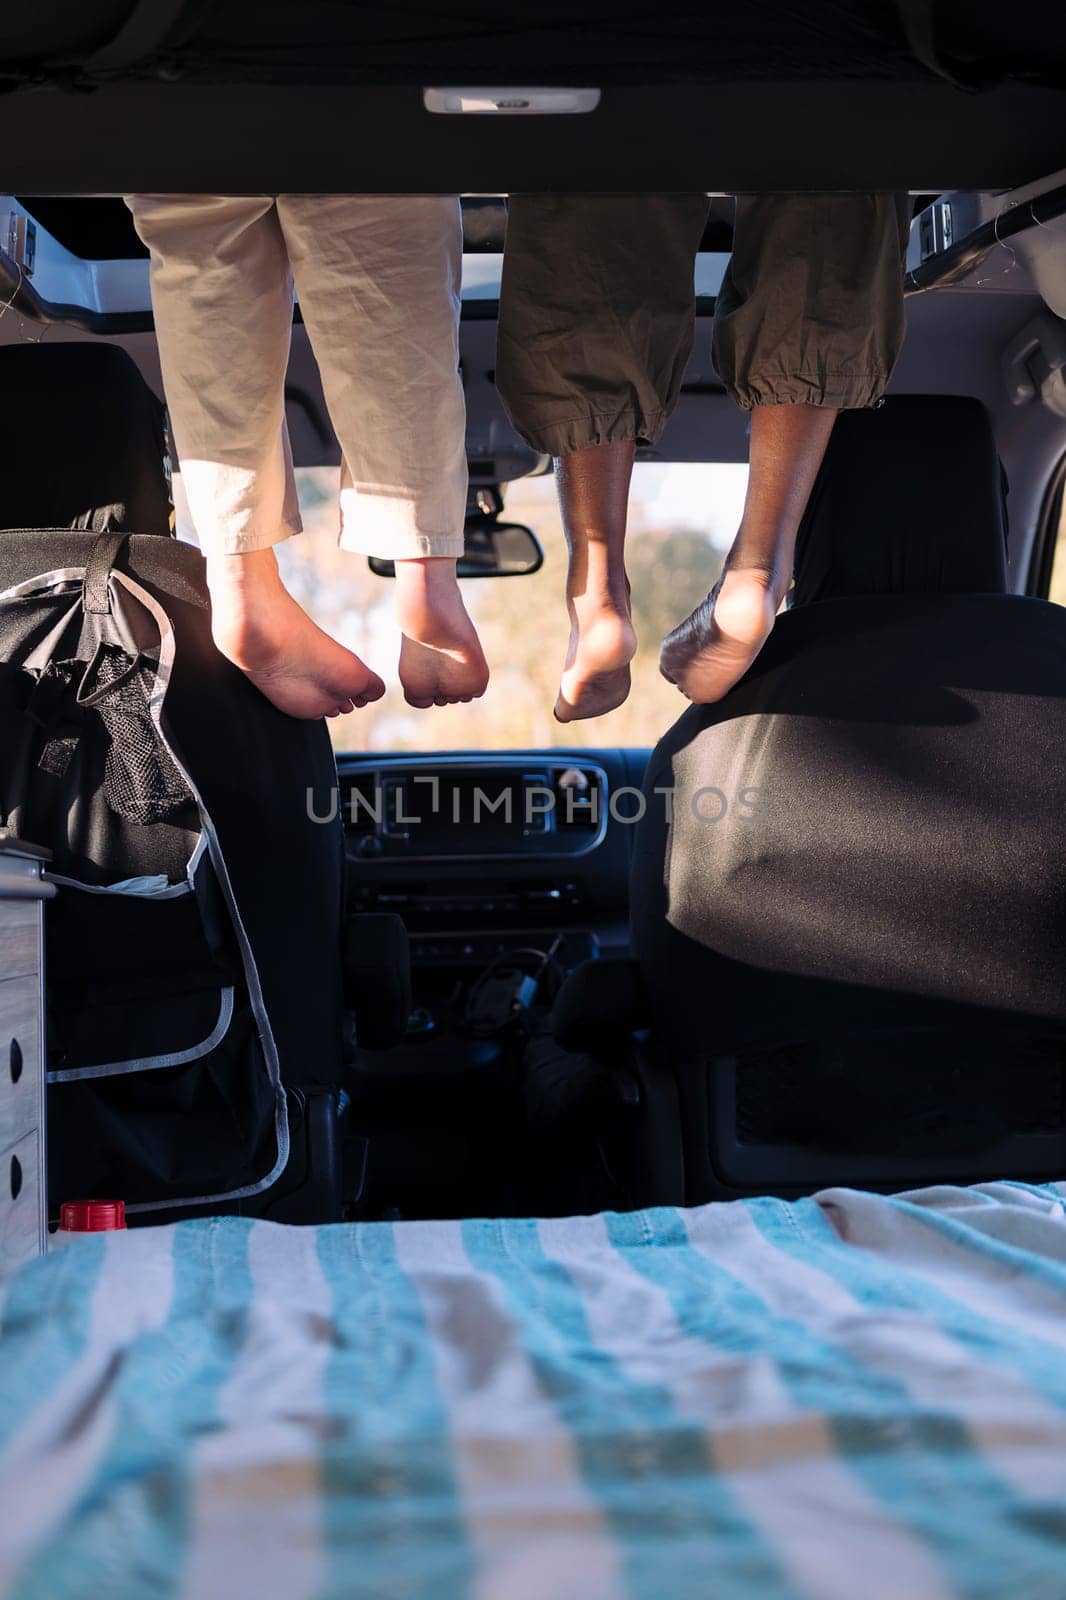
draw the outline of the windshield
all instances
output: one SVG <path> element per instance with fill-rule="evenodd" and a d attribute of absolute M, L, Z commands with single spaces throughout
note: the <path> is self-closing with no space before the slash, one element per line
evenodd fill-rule
<path fill-rule="evenodd" d="M 305 532 L 276 547 L 286 586 L 320 625 L 375 666 L 390 685 L 382 701 L 328 724 L 338 750 L 433 751 L 561 746 L 653 745 L 686 704 L 657 671 L 661 636 L 683 618 L 712 585 L 738 524 L 748 477 L 745 463 L 637 463 L 631 492 L 627 561 L 640 646 L 634 665 L 632 694 L 622 707 L 605 717 L 561 726 L 551 715 L 569 632 L 564 597 L 566 550 L 552 475 L 518 480 L 506 488 L 504 519 L 529 524 L 545 547 L 544 567 L 531 577 L 466 581 L 463 590 L 493 670 L 487 696 L 475 703 L 416 712 L 407 706 L 395 678 L 400 639 L 391 615 L 391 581 L 373 576 L 364 559 L 340 551 L 336 546 L 339 469 L 297 468 L 296 477 Z M 179 535 L 193 540 L 178 476 L 174 477 Z"/>

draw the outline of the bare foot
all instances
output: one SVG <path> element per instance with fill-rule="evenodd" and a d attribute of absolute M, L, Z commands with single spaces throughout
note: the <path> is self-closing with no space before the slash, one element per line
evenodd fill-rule
<path fill-rule="evenodd" d="M 571 631 L 554 716 L 562 723 L 601 716 L 619 707 L 628 696 L 631 684 L 630 663 L 636 651 L 637 639 L 628 610 L 609 601 L 584 595 L 569 600 Z"/>
<path fill-rule="evenodd" d="M 752 664 L 773 626 L 779 603 L 772 572 L 762 568 L 728 568 L 704 601 L 664 639 L 660 657 L 660 672 L 694 703 L 711 703 L 721 698 Z"/>
<path fill-rule="evenodd" d="M 470 701 L 484 694 L 490 674 L 476 630 L 466 610 L 456 578 L 454 558 L 425 558 L 396 561 L 395 613 L 403 634 L 398 672 L 407 702 L 418 709 Z"/>
<path fill-rule="evenodd" d="M 207 558 L 207 580 L 212 602 L 212 633 L 217 646 L 277 708 L 291 716 L 306 719 L 340 715 L 379 699 L 385 692 L 383 681 L 354 654 L 317 627 L 282 585 L 273 548 Z"/>

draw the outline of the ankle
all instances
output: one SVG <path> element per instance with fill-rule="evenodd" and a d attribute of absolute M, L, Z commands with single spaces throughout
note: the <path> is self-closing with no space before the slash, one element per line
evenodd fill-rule
<path fill-rule="evenodd" d="M 748 512 L 742 519 L 735 538 L 725 560 L 724 572 L 743 571 L 772 590 L 779 599 L 783 598 L 792 580 L 798 524 L 787 518 L 766 519 Z"/>
<path fill-rule="evenodd" d="M 448 619 L 454 622 L 465 610 L 456 574 L 456 560 L 445 558 L 427 558 L 415 560 L 402 560 L 395 563 L 394 611 L 401 626 L 406 632 L 410 626 L 416 629 L 425 627 L 428 619 L 433 618 L 439 622 Z"/>
<path fill-rule="evenodd" d="M 395 561 L 395 579 L 397 594 L 415 598 L 422 597 L 430 601 L 438 596 L 458 593 L 457 564 L 455 558 L 439 557 L 403 559 Z"/>
<path fill-rule="evenodd" d="M 780 606 L 788 591 L 792 578 L 791 566 L 757 555 L 748 556 L 734 545 L 723 567 L 719 586 L 730 578 L 743 581 L 748 585 L 760 588 L 772 597 L 776 606 Z"/>
<path fill-rule="evenodd" d="M 396 562 L 397 576 L 394 597 L 394 614 L 403 633 L 414 640 L 445 648 L 474 632 L 459 586 L 455 559 L 429 558 L 424 560 Z"/>
<path fill-rule="evenodd" d="M 631 600 L 628 580 L 623 572 L 620 577 L 613 577 L 600 581 L 590 581 L 586 574 L 579 588 L 570 580 L 567 585 L 567 603 L 580 615 L 613 615 L 627 621 L 631 620 Z"/>
<path fill-rule="evenodd" d="M 281 582 L 276 555 L 272 547 L 243 552 L 210 554 L 205 557 L 205 575 L 208 588 L 212 594 L 223 593 L 236 596 L 247 590 L 278 586 Z"/>

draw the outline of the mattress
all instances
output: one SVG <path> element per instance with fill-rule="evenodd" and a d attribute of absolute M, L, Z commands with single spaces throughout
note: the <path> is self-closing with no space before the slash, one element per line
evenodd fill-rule
<path fill-rule="evenodd" d="M 996 1183 L 887 1197 L 836 1189 L 791 1204 L 771 1199 L 570 1219 L 364 1224 L 302 1229 L 230 1218 L 75 1239 L 0 1287 L 0 1594 L 25 1600 L 150 1599 L 609 1600 L 764 1600 L 944 1600 L 948 1597 L 1066 1597 L 1066 1187 Z"/>

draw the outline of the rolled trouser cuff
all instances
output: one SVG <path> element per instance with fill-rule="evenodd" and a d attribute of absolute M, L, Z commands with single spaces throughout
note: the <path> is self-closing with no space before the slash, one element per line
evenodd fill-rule
<path fill-rule="evenodd" d="M 869 407 L 879 402 L 898 358 L 905 330 L 903 288 L 904 256 L 909 229 L 910 201 L 902 192 L 859 194 L 771 194 L 738 195 L 733 252 L 717 298 L 712 344 L 714 369 L 742 408 L 768 404 L 807 404 L 844 409 Z"/>
<path fill-rule="evenodd" d="M 341 548 L 348 553 L 385 560 L 396 561 L 438 558 L 457 559 L 465 553 L 464 537 L 423 535 L 404 538 L 395 536 L 387 543 L 381 539 L 370 539 L 355 532 L 345 530 L 340 541 Z"/>
<path fill-rule="evenodd" d="M 302 525 L 277 527 L 270 534 L 265 530 L 236 530 L 232 526 L 222 531 L 209 531 L 205 534 L 198 531 L 199 546 L 204 556 L 248 553 L 259 550 L 271 548 L 302 532 Z"/>
<path fill-rule="evenodd" d="M 187 503 L 200 548 L 205 555 L 244 553 L 269 548 L 303 531 L 287 438 L 284 434 L 272 459 L 261 469 L 229 465 L 218 461 L 182 460 L 181 477 Z"/>
<path fill-rule="evenodd" d="M 340 497 L 341 519 L 340 546 L 347 552 L 391 560 L 423 559 L 441 557 L 455 559 L 463 554 L 465 546 L 463 528 L 465 504 L 465 481 L 462 495 L 454 494 L 428 505 L 409 497 L 367 492 L 351 486 L 342 487 Z"/>

